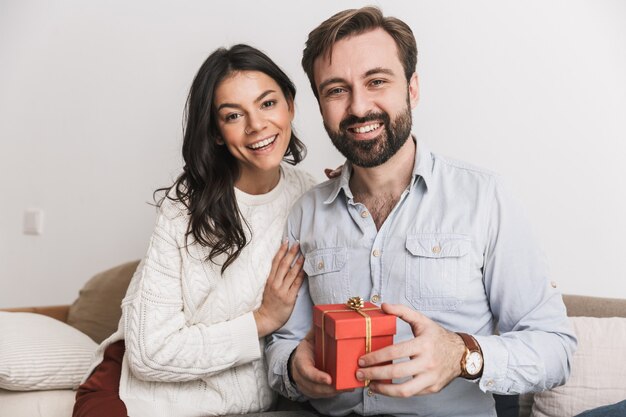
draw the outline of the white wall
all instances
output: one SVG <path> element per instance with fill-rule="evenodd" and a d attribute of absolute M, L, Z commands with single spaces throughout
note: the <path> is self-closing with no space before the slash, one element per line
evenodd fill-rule
<path fill-rule="evenodd" d="M 268 52 L 298 85 L 296 126 L 310 152 L 303 166 L 322 180 L 321 168 L 339 164 L 342 160 L 324 133 L 317 107 L 298 62 L 308 31 L 339 9 L 370 4 L 361 1 L 259 2 L 83 0 L 0 0 L 0 307 L 69 303 L 86 280 L 98 271 L 144 254 L 154 221 L 154 209 L 147 204 L 155 187 L 168 185 L 180 168 L 181 118 L 187 90 L 199 65 L 215 47 L 248 42 Z M 508 179 L 526 207 L 552 265 L 552 274 L 563 292 L 626 298 L 626 193 L 623 186 L 626 131 L 626 3 L 620 0 L 434 1 L 377 1 L 386 14 L 402 17 L 414 30 L 418 40 L 421 101 L 415 112 L 415 133 L 435 151 L 498 171 Z M 22 235 L 23 210 L 38 207 L 46 211 L 43 236 Z"/>

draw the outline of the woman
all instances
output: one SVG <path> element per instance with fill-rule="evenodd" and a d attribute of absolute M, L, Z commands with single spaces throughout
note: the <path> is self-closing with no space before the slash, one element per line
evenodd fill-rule
<path fill-rule="evenodd" d="M 157 221 L 147 254 L 134 275 L 122 305 L 122 315 L 118 331 L 100 345 L 96 368 L 78 391 L 73 416 L 198 416 L 249 413 L 269 409 L 274 397 L 267 383 L 266 367 L 263 356 L 263 337 L 282 326 L 289 317 L 303 279 L 302 258 L 298 256 L 298 246 L 280 242 L 286 217 L 293 202 L 314 183 L 311 177 L 281 162 L 296 164 L 302 160 L 305 148 L 292 131 L 291 124 L 294 114 L 295 87 L 282 70 L 260 51 L 245 45 L 237 45 L 228 50 L 220 48 L 209 56 L 194 79 L 187 103 L 187 118 L 183 145 L 184 171 L 160 201 Z"/>

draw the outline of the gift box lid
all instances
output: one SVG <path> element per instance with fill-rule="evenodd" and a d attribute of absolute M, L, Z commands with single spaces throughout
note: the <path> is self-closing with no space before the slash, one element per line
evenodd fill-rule
<path fill-rule="evenodd" d="M 334 339 L 344 339 L 366 337 L 366 331 L 365 318 L 356 311 L 352 310 L 345 304 L 327 304 L 325 305 L 315 305 L 313 311 L 313 321 L 315 326 L 322 327 L 322 320 L 324 320 L 324 332 Z M 396 316 L 391 315 L 384 313 L 377 305 L 365 301 L 362 311 L 371 318 L 371 337 L 387 335 L 392 335 L 396 333 Z"/>

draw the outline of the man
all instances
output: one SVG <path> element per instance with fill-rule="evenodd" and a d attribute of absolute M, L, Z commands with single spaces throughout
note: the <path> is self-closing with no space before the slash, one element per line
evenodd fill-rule
<path fill-rule="evenodd" d="M 568 323 L 560 293 L 548 282 L 546 265 L 529 232 L 526 220 L 497 177 L 489 172 L 432 154 L 411 136 L 412 110 L 418 102 L 417 53 L 413 33 L 403 21 L 383 16 L 378 8 L 368 7 L 338 13 L 310 33 L 302 61 L 316 96 L 329 137 L 347 159 L 340 176 L 310 190 L 293 208 L 286 227 L 289 239 L 300 241 L 307 277 L 289 322 L 270 339 L 267 349 L 270 383 L 276 390 L 293 399 L 308 398 L 318 411 L 336 416 L 353 413 L 434 416 L 496 416 L 492 393 L 512 394 L 546 389 L 566 381 L 576 341 Z M 337 393 L 332 387 L 330 376 L 314 367 L 311 321 L 313 304 L 345 303 L 348 298 L 357 295 L 382 306 L 382 310 L 399 318 L 394 345 L 360 357 L 357 379 L 371 381 L 369 388 Z"/>

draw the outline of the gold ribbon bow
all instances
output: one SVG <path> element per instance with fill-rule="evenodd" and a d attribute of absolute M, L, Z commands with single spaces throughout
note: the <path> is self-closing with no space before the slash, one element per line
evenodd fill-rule
<path fill-rule="evenodd" d="M 321 327 L 322 339 L 322 362 L 323 370 L 326 371 L 325 354 L 325 329 L 324 331 L 325 316 L 327 313 L 344 312 L 350 312 L 354 311 L 356 312 L 365 318 L 366 328 L 366 335 L 365 346 L 366 354 L 371 352 L 371 318 L 365 311 L 380 310 L 376 307 L 364 308 L 364 300 L 359 296 L 354 297 L 350 297 L 346 303 L 348 310 L 331 310 L 323 311 Z M 364 386 L 368 386 L 370 381 L 365 379 Z"/>
<path fill-rule="evenodd" d="M 347 301 L 347 306 L 361 315 L 365 318 L 366 326 L 366 354 L 371 352 L 371 320 L 370 316 L 363 312 L 362 310 L 364 306 L 364 300 L 360 297 L 352 297 Z"/>
<path fill-rule="evenodd" d="M 359 296 L 355 296 L 357 297 L 353 297 L 349 298 L 346 304 L 349 307 L 353 310 L 358 310 L 363 308 L 364 307 L 364 303 L 363 299 Z"/>

